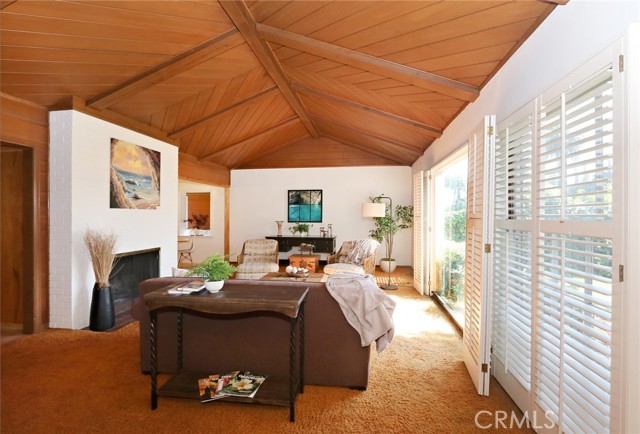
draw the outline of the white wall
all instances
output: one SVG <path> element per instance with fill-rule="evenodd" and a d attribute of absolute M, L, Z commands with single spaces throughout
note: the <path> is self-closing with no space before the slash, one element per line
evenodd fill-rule
<path fill-rule="evenodd" d="M 372 219 L 360 217 L 361 204 L 369 201 L 369 197 L 383 194 L 392 198 L 394 207 L 399 204 L 410 205 L 412 200 L 411 187 L 411 167 L 350 167 L 341 168 L 281 169 L 237 170 L 231 172 L 230 207 L 230 251 L 233 260 L 241 251 L 243 242 L 247 239 L 260 238 L 277 233 L 276 220 L 284 220 L 283 235 L 290 235 L 288 228 L 292 226 L 287 220 L 287 190 L 292 189 L 323 189 L 323 223 L 314 223 L 310 235 L 320 235 L 320 227 L 331 223 L 336 240 L 336 249 L 346 240 L 368 238 L 369 230 L 374 228 Z M 400 265 L 411 265 L 412 246 L 411 230 L 404 230 L 397 233 L 394 239 L 394 256 Z M 280 257 L 284 258 L 289 256 L 281 253 Z M 382 257 L 380 250 L 378 258 Z"/>
<path fill-rule="evenodd" d="M 224 188 L 183 180 L 179 180 L 178 186 L 179 192 L 179 198 L 178 231 L 181 235 L 188 235 L 190 234 L 184 221 L 187 217 L 187 193 L 193 193 L 210 192 L 210 234 L 205 236 L 197 236 L 194 243 L 195 250 L 192 254 L 193 263 L 198 263 L 215 253 L 223 255 L 224 251 Z"/>
<path fill-rule="evenodd" d="M 95 281 L 88 253 L 82 238 L 83 232 L 88 228 L 112 231 L 118 235 L 117 253 L 156 248 L 160 248 L 160 275 L 171 275 L 171 267 L 177 263 L 177 242 L 178 154 L 177 147 L 75 111 L 61 111 L 50 113 L 50 327 L 79 329 L 88 326 L 92 287 Z M 161 152 L 160 206 L 156 209 L 110 209 L 110 142 L 112 137 Z"/>

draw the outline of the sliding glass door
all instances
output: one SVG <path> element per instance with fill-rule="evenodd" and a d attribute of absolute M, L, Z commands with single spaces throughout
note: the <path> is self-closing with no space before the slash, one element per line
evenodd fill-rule
<path fill-rule="evenodd" d="M 466 146 L 432 170 L 431 175 L 431 187 L 432 191 L 430 205 L 432 211 L 431 232 L 431 240 L 430 288 L 449 311 L 461 327 L 464 322 L 464 279 L 465 257 L 467 170 L 467 150 Z"/>

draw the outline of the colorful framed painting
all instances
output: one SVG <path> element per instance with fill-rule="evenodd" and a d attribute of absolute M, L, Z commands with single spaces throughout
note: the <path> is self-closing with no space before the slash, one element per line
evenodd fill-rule
<path fill-rule="evenodd" d="M 160 152 L 121 140 L 113 138 L 111 140 L 110 203 L 111 208 L 148 209 L 156 209 L 160 204 Z"/>
<path fill-rule="evenodd" d="M 322 222 L 322 213 L 323 199 L 322 190 L 288 190 L 288 222 Z"/>

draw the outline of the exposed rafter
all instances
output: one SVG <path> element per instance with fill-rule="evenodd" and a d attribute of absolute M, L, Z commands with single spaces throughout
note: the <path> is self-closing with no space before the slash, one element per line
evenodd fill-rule
<path fill-rule="evenodd" d="M 467 101 L 475 101 L 479 95 L 478 88 L 447 78 L 355 51 L 266 25 L 258 23 L 257 28 L 261 37 L 269 41 L 345 64 L 353 66 L 423 88 Z"/>
<path fill-rule="evenodd" d="M 223 147 L 211 153 L 206 155 L 199 158 L 199 160 L 206 160 L 215 156 L 230 149 L 250 143 L 264 136 L 264 135 L 271 134 L 286 128 L 294 124 L 300 120 L 296 117 L 290 118 L 278 124 L 261 131 L 257 133 L 251 137 L 241 141 Z"/>
<path fill-rule="evenodd" d="M 170 132 L 168 136 L 175 137 L 187 133 L 194 128 L 200 127 L 220 115 L 260 98 L 273 92 L 278 89 L 277 86 L 271 86 L 245 99 L 232 104 L 220 110 L 200 118 L 196 121 Z"/>
<path fill-rule="evenodd" d="M 294 90 L 309 95 L 328 99 L 335 102 L 379 115 L 424 130 L 427 135 L 438 138 L 442 136 L 442 130 L 433 127 L 414 120 L 408 119 L 404 117 L 387 112 L 352 101 L 348 100 L 300 85 L 294 83 L 292 86 Z"/>
<path fill-rule="evenodd" d="M 317 138 L 319 136 L 318 132 L 302 102 L 298 98 L 291 88 L 285 73 L 275 56 L 266 42 L 260 38 L 256 30 L 256 23 L 251 13 L 243 1 L 221 1 L 219 2 L 229 17 L 242 34 L 254 53 L 277 85 L 285 98 L 289 103 L 297 114 L 305 127 L 313 137 Z"/>
<path fill-rule="evenodd" d="M 242 36 L 237 29 L 233 28 L 224 33 L 208 40 L 132 78 L 99 94 L 87 101 L 87 105 L 96 109 L 103 109 L 113 105 L 122 100 L 184 72 L 244 42 Z"/>

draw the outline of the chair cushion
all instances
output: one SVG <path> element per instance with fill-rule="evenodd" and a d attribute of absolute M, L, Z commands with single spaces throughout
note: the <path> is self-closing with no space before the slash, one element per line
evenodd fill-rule
<path fill-rule="evenodd" d="M 259 255 L 257 256 L 273 255 L 277 251 L 278 247 L 276 240 L 264 239 L 257 239 L 253 240 L 247 240 L 244 245 L 244 256 L 250 256 Z"/>
<path fill-rule="evenodd" d="M 237 273 L 264 273 L 275 272 L 279 271 L 279 265 L 274 262 L 259 262 L 252 262 L 246 263 L 247 262 L 237 265 Z"/>
<path fill-rule="evenodd" d="M 363 267 L 357 265 L 345 263 L 333 263 L 327 265 L 323 268 L 323 272 L 329 275 L 342 272 L 347 272 L 361 274 L 366 274 Z"/>

